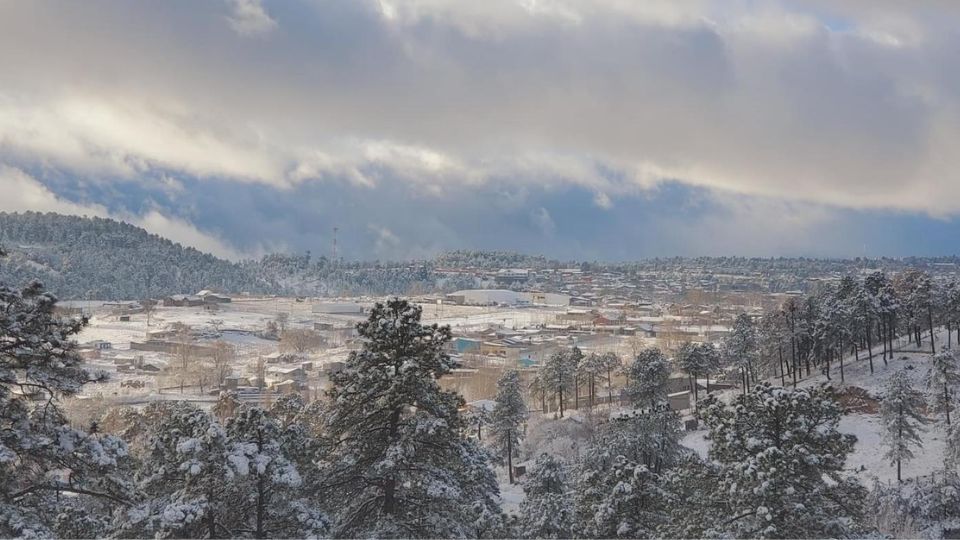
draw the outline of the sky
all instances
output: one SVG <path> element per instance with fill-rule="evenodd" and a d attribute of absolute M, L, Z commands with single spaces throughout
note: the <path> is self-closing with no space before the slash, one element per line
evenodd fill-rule
<path fill-rule="evenodd" d="M 960 3 L 951 1 L 603 0 L 236 0 L 141 2 L 0 1 L 0 211 L 44 211 L 112 217 L 234 261 L 277 251 L 331 255 L 336 227 L 339 255 L 352 260 L 425 258 L 450 249 L 510 250 L 576 260 L 625 260 L 672 255 L 853 256 L 957 254 L 960 221 Z"/>

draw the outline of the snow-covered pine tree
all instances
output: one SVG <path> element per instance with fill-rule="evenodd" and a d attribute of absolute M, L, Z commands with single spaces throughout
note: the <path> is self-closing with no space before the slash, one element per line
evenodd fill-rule
<path fill-rule="evenodd" d="M 605 372 L 604 359 L 603 355 L 595 353 L 591 353 L 585 356 L 579 367 L 579 371 L 580 379 L 586 386 L 589 407 L 592 409 L 595 403 L 597 395 L 596 389 L 597 387 L 597 381 L 602 379 Z"/>
<path fill-rule="evenodd" d="M 742 313 L 735 318 L 730 334 L 721 343 L 722 356 L 726 365 L 735 366 L 740 369 L 744 393 L 748 392 L 750 386 L 756 379 L 757 375 L 755 371 L 757 355 L 759 351 L 759 345 L 756 327 L 749 315 Z"/>
<path fill-rule="evenodd" d="M 956 388 L 960 383 L 960 367 L 953 349 L 942 349 L 932 357 L 926 380 L 927 386 L 930 391 L 932 411 L 944 414 L 947 425 L 951 426 L 951 416 Z"/>
<path fill-rule="evenodd" d="M 127 447 L 119 438 L 98 433 L 95 425 L 88 431 L 72 428 L 59 406 L 61 398 L 76 394 L 84 384 L 102 380 L 104 375 L 83 369 L 73 339 L 86 321 L 60 318 L 53 313 L 57 299 L 38 282 L 32 282 L 21 290 L 0 284 L 0 537 L 60 536 L 103 536 L 110 510 L 128 505 L 132 499 L 133 486 L 127 479 Z M 84 520 L 73 520 L 68 516 L 82 516 Z"/>
<path fill-rule="evenodd" d="M 649 537 L 664 515 L 657 486 L 659 472 L 675 465 L 684 452 L 679 443 L 681 435 L 679 416 L 664 404 L 642 413 L 616 415 L 610 421 L 598 426 L 595 436 L 577 464 L 575 490 L 576 534 L 585 537 Z"/>
<path fill-rule="evenodd" d="M 344 370 L 333 376 L 325 435 L 331 442 L 324 469 L 326 496 L 332 503 L 335 536 L 362 537 L 475 537 L 484 534 L 497 534 L 493 527 L 500 514 L 496 501 L 498 491 L 487 453 L 473 441 L 463 439 L 464 421 L 458 411 L 464 401 L 458 394 L 441 390 L 436 379 L 450 371 L 454 363 L 444 350 L 450 338 L 450 328 L 421 325 L 421 309 L 403 300 L 395 299 L 374 305 L 368 320 L 357 325 L 363 348 L 351 354 Z"/>
<path fill-rule="evenodd" d="M 211 414 L 192 407 L 169 408 L 169 413 L 150 428 L 147 456 L 143 460 L 138 478 L 142 499 L 139 504 L 117 518 L 117 535 L 123 537 L 140 537 L 144 536 L 209 538 L 237 536 L 234 508 L 231 507 L 231 495 L 236 489 L 237 477 L 248 473 L 249 462 L 242 453 L 233 453 L 224 429 Z"/>
<path fill-rule="evenodd" d="M 613 352 L 606 352 L 601 357 L 601 363 L 602 367 L 605 372 L 605 382 L 607 386 L 607 392 L 608 402 L 612 408 L 613 400 L 613 376 L 618 373 L 622 367 L 622 361 L 619 355 Z"/>
<path fill-rule="evenodd" d="M 705 398 L 700 415 L 709 430 L 710 463 L 689 463 L 668 473 L 664 487 L 671 516 L 659 533 L 664 536 L 786 538 L 846 537 L 861 534 L 865 489 L 843 467 L 855 443 L 855 436 L 840 433 L 837 429 L 842 412 L 830 388 L 790 389 L 759 383 L 749 395 L 739 395 L 729 407 L 714 396 Z"/>
<path fill-rule="evenodd" d="M 702 377 L 708 377 L 719 369 L 719 354 L 714 346 L 709 343 L 702 343 L 686 342 L 677 351 L 676 360 L 679 368 L 688 374 L 693 393 L 694 403 L 698 408 L 699 396 L 699 388 L 698 379 Z"/>
<path fill-rule="evenodd" d="M 549 356 L 539 371 L 539 377 L 545 391 L 557 399 L 559 410 L 559 416 L 563 418 L 567 401 L 572 399 L 571 393 L 573 392 L 575 371 L 575 363 L 576 355 L 581 354 L 578 349 L 558 351 Z"/>
<path fill-rule="evenodd" d="M 912 448 L 923 446 L 919 433 L 920 427 L 928 421 L 922 413 L 924 398 L 922 393 L 913 388 L 910 378 L 905 370 L 899 370 L 890 376 L 885 386 L 883 399 L 880 406 L 881 421 L 884 429 L 884 437 L 883 442 L 887 449 L 885 456 L 897 469 L 897 479 L 902 482 L 902 462 L 911 460 L 914 456 Z"/>
<path fill-rule="evenodd" d="M 960 424 L 953 424 L 948 428 L 945 448 L 944 453 L 944 468 L 955 471 L 960 467 Z"/>
<path fill-rule="evenodd" d="M 640 351 L 634 360 L 626 370 L 627 381 L 624 392 L 631 405 L 636 408 L 653 408 L 667 399 L 667 389 L 666 385 L 671 372 L 669 361 L 658 348 L 647 348 Z"/>
<path fill-rule="evenodd" d="M 497 392 L 495 398 L 495 405 L 491 415 L 491 422 L 490 429 L 496 456 L 500 462 L 506 464 L 510 483 L 514 484 L 513 465 L 513 459 L 518 456 L 520 440 L 528 413 L 523 399 L 519 372 L 515 370 L 507 370 L 500 378 L 497 383 Z"/>
<path fill-rule="evenodd" d="M 603 478 L 603 490 L 596 504 L 592 506 L 592 514 L 587 522 L 577 522 L 585 528 L 585 537 L 600 538 L 655 538 L 657 529 L 664 521 L 664 513 L 661 505 L 663 498 L 658 485 L 659 478 L 645 466 L 618 455 L 614 459 Z"/>
<path fill-rule="evenodd" d="M 566 473 L 563 463 L 549 454 L 540 454 L 523 484 L 526 497 L 520 506 L 520 536 L 524 538 L 572 538 L 573 508 L 568 490 Z"/>
<path fill-rule="evenodd" d="M 234 535 L 251 535 L 255 538 L 298 537 L 320 537 L 329 530 L 329 522 L 316 508 L 314 503 L 303 496 L 305 492 L 301 491 L 302 480 L 297 468 L 285 453 L 283 445 L 283 431 L 277 420 L 260 407 L 243 407 L 229 421 L 226 427 L 229 440 L 229 457 L 232 464 L 241 474 L 235 483 L 232 498 L 236 504 L 231 508 L 235 515 L 232 530 Z"/>

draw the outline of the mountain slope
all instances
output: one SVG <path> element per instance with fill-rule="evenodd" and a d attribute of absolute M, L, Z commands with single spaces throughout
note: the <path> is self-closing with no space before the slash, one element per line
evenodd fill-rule
<path fill-rule="evenodd" d="M 8 252 L 8 257 L 0 261 L 0 282 L 20 284 L 38 278 L 63 299 L 134 299 L 197 291 L 204 288 L 213 288 L 231 291 L 272 292 L 277 287 L 241 266 L 175 243 L 129 224 L 109 219 L 68 216 L 51 213 L 0 213 L 0 243 Z"/>

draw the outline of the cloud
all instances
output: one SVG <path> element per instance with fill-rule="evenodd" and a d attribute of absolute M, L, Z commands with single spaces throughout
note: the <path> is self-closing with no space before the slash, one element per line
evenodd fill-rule
<path fill-rule="evenodd" d="M 107 210 L 101 206 L 95 205 L 85 206 L 62 200 L 46 187 L 36 181 L 20 169 L 0 164 L 0 211 L 13 212 L 28 210 L 39 212 L 53 212 L 70 215 L 97 217 L 107 217 Z"/>
<path fill-rule="evenodd" d="M 245 36 L 251 36 L 264 34 L 273 30 L 277 27 L 277 23 L 267 13 L 260 0 L 227 0 L 231 10 L 228 20 L 232 28 L 238 33 Z"/>
<path fill-rule="evenodd" d="M 170 2 L 120 5 L 94 0 L 82 5 L 5 3 L 0 8 L 0 164 L 27 170 L 48 170 L 95 184 L 114 183 L 122 190 L 143 189 L 182 202 L 192 195 L 181 187 L 197 179 L 221 190 L 221 198 L 271 193 L 284 202 L 263 220 L 281 220 L 295 202 L 293 195 L 312 189 L 349 192 L 354 214 L 372 211 L 384 196 L 401 196 L 444 243 L 460 233 L 446 226 L 448 209 L 466 208 L 473 197 L 505 212 L 523 208 L 511 224 L 518 229 L 561 217 L 548 230 L 568 236 L 567 215 L 539 201 L 551 193 L 581 193 L 587 208 L 613 213 L 657 187 L 677 182 L 726 198 L 867 211 L 912 212 L 951 220 L 960 210 L 960 183 L 952 178 L 960 163 L 960 76 L 951 67 L 960 48 L 958 3 L 928 2 L 921 7 L 895 2 L 778 2 L 510 0 L 455 2 L 428 0 L 231 1 L 219 3 Z M 732 222 L 775 225 L 779 215 L 731 203 L 726 217 Z M 384 224 L 407 247 L 419 238 L 395 223 Z M 196 225 L 206 218 L 164 207 L 164 214 Z M 367 255 L 377 249 L 371 231 L 360 225 L 366 238 Z M 206 230 L 223 230 L 218 223 L 205 222 Z M 152 208 L 141 205 L 132 214 L 143 215 Z"/>
<path fill-rule="evenodd" d="M 143 216 L 135 220 L 134 224 L 140 226 L 148 231 L 170 240 L 222 258 L 237 260 L 244 258 L 247 253 L 242 253 L 232 246 L 211 235 L 200 232 L 196 227 L 182 220 L 165 216 L 156 210 L 152 210 Z"/>

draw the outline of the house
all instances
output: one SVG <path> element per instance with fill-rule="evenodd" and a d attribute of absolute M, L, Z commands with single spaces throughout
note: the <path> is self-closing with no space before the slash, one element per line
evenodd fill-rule
<path fill-rule="evenodd" d="M 105 350 L 112 350 L 112 343 L 107 341 L 101 340 L 95 340 L 84 344 L 94 350 L 102 351 Z"/>
<path fill-rule="evenodd" d="M 494 279 L 498 285 L 509 285 L 527 282 L 534 274 L 528 269 L 499 269 L 494 275 Z"/>
<path fill-rule="evenodd" d="M 233 300 L 230 297 L 213 292 L 209 290 L 203 290 L 194 295 L 200 299 L 207 304 L 229 303 Z"/>
<path fill-rule="evenodd" d="M 482 342 L 481 340 L 463 337 L 456 337 L 453 341 L 453 350 L 457 353 L 461 354 L 468 353 L 479 352 L 481 348 Z"/>
<path fill-rule="evenodd" d="M 163 299 L 163 305 L 169 307 L 189 307 L 200 306 L 204 304 L 204 300 L 198 296 L 178 294 L 169 296 Z"/>
<path fill-rule="evenodd" d="M 349 302 L 333 302 L 327 303 L 314 304 L 311 309 L 313 313 L 317 314 L 340 315 L 363 315 L 364 311 L 363 307 L 357 303 Z"/>

